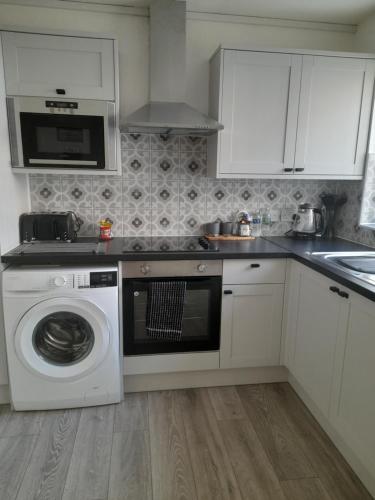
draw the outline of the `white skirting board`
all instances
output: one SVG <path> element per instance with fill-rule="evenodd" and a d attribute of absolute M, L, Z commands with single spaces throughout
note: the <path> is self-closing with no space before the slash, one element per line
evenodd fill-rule
<path fill-rule="evenodd" d="M 227 369 L 183 372 L 169 373 L 130 375 L 125 375 L 124 380 L 124 385 L 125 393 L 136 392 L 175 389 L 204 387 L 253 384 L 262 383 L 283 382 L 287 381 L 287 369 L 281 365 L 274 367 L 249 368 L 235 369 Z"/>
<path fill-rule="evenodd" d="M 322 413 L 316 406 L 290 372 L 288 376 L 288 381 L 298 395 L 302 400 L 341 453 L 373 497 L 375 498 L 375 478 L 363 462 L 359 460 L 351 448 L 349 448 L 341 437 Z"/>

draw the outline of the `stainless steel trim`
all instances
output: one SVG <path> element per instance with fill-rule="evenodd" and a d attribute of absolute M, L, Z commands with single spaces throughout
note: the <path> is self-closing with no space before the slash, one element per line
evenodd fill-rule
<path fill-rule="evenodd" d="M 108 101 L 107 104 L 107 119 L 105 123 L 105 170 L 117 170 L 116 151 L 117 136 L 116 123 L 116 110 L 115 103 Z"/>
<path fill-rule="evenodd" d="M 122 262 L 122 274 L 124 278 L 138 278 L 161 277 L 205 276 L 222 276 L 222 260 L 167 260 L 163 261 L 144 261 Z"/>
<path fill-rule="evenodd" d="M 18 148 L 17 131 L 16 122 L 15 107 L 14 98 L 10 97 L 6 97 L 6 102 L 8 122 L 8 129 L 10 145 L 11 163 L 12 166 L 18 166 L 19 164 Z"/>
<path fill-rule="evenodd" d="M 31 164 L 41 164 L 62 165 L 88 165 L 92 166 L 97 165 L 97 161 L 73 160 L 61 160 L 39 159 L 31 159 L 30 157 L 29 162 Z"/>
<path fill-rule="evenodd" d="M 116 112 L 116 104 L 112 101 L 104 101 L 84 99 L 80 99 L 58 98 L 59 101 L 78 102 L 80 111 L 68 109 L 58 115 L 69 117 L 74 121 L 75 116 L 83 115 L 103 117 L 104 126 L 105 167 L 99 171 L 117 171 L 117 156 L 118 140 Z M 7 105 L 10 143 L 12 162 L 12 167 L 26 168 L 23 161 L 23 155 L 21 129 L 19 116 L 21 112 L 26 113 L 36 113 L 49 114 L 56 111 L 55 108 L 45 108 L 45 101 L 52 99 L 43 97 L 13 96 L 7 96 Z M 36 168 L 38 164 L 43 165 L 60 166 L 70 168 L 77 166 L 87 167 L 88 168 L 97 166 L 98 161 L 91 161 L 43 159 L 31 158 L 29 161 L 31 168 Z"/>

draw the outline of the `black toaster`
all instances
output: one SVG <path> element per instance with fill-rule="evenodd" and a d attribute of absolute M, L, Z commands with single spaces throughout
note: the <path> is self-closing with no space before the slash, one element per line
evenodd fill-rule
<path fill-rule="evenodd" d="M 80 225 L 77 217 L 75 213 L 71 211 L 65 212 L 31 212 L 21 214 L 19 219 L 20 241 L 21 243 L 33 241 L 41 241 L 52 240 L 72 242 L 76 240 Z"/>

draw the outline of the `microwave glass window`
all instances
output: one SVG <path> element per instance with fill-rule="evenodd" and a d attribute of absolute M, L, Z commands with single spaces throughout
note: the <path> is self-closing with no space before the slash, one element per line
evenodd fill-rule
<path fill-rule="evenodd" d="M 62 166 L 65 160 L 68 167 L 72 165 L 76 168 L 85 168 L 90 161 L 90 168 L 96 168 L 101 169 L 105 168 L 105 147 L 104 118 L 100 116 L 91 116 L 70 114 L 24 113 L 20 112 L 22 140 L 25 166 L 38 167 L 36 168 L 56 165 L 57 168 Z"/>
<path fill-rule="evenodd" d="M 47 127 L 36 127 L 37 150 L 41 153 L 49 153 L 58 154 L 62 153 L 69 154 L 82 154 L 86 155 L 90 154 L 91 143 L 90 138 L 90 130 L 88 129 L 77 128 Z"/>

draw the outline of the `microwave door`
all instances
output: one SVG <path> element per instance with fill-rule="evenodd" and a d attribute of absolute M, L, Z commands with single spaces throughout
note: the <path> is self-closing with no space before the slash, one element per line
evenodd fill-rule
<path fill-rule="evenodd" d="M 48 167 L 52 166 L 74 168 L 86 168 L 105 169 L 105 149 L 104 116 L 69 115 L 40 113 L 20 112 L 20 119 L 24 163 L 25 167 Z"/>

